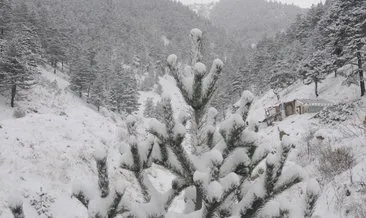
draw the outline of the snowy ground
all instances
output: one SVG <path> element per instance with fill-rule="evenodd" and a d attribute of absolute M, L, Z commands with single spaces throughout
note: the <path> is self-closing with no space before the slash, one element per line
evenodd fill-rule
<path fill-rule="evenodd" d="M 336 218 L 353 217 L 366 217 L 366 208 L 361 206 L 366 200 L 366 193 L 365 184 L 366 174 L 365 170 L 366 162 L 366 127 L 363 123 L 366 113 L 366 98 L 360 99 L 360 95 L 359 87 L 354 85 L 350 86 L 342 86 L 343 77 L 334 78 L 334 75 L 329 75 L 327 79 L 319 85 L 319 98 L 327 100 L 335 104 L 340 103 L 349 103 L 356 100 L 360 100 L 360 104 L 355 110 L 354 114 L 345 121 L 333 124 L 323 124 L 317 119 L 313 118 L 314 114 L 296 115 L 291 116 L 280 122 L 276 122 L 273 126 L 267 127 L 263 124 L 259 133 L 263 143 L 267 143 L 273 146 L 279 145 L 278 129 L 282 130 L 294 137 L 297 142 L 297 146 L 290 156 L 290 162 L 303 166 L 304 172 L 308 178 L 315 177 L 322 186 L 323 191 L 316 207 L 315 214 L 323 218 L 332 217 Z M 329 147 L 334 148 L 349 148 L 352 154 L 355 158 L 355 162 L 353 168 L 338 175 L 333 178 L 326 178 L 319 171 L 319 151 Z M 315 99 L 314 85 L 305 86 L 298 81 L 280 94 L 283 101 L 290 101 L 296 99 Z M 279 103 L 275 95 L 270 90 L 255 102 L 251 111 L 249 120 L 253 123 L 260 121 L 264 119 L 264 107 L 272 106 Z M 307 145 L 306 141 L 310 133 L 313 133 L 315 137 Z M 351 193 L 350 196 L 345 195 L 348 189 Z M 353 181 L 350 181 L 350 173 L 352 173 Z M 317 139 L 317 136 L 323 136 L 322 140 Z"/>
<path fill-rule="evenodd" d="M 25 117 L 16 119 L 12 117 L 12 109 L 5 103 L 9 99 L 0 98 L 0 108 L 1 112 L 0 121 L 0 203 L 0 217 L 8 218 L 12 217 L 7 205 L 8 196 L 14 192 L 22 192 L 24 199 L 24 207 L 27 217 L 46 217 L 38 214 L 35 208 L 30 205 L 30 200 L 38 198 L 37 192 L 41 189 L 54 199 L 54 202 L 47 202 L 50 206 L 49 213 L 56 217 L 87 217 L 86 210 L 74 199 L 70 198 L 73 181 L 78 179 L 96 181 L 95 172 L 95 164 L 91 155 L 95 147 L 102 146 L 113 151 L 118 144 L 119 130 L 118 122 L 111 118 L 98 113 L 67 90 L 68 82 L 60 77 L 60 72 L 56 75 L 44 69 L 41 69 L 41 84 L 34 88 L 24 101 L 20 102 L 17 106 L 29 111 Z M 117 165 L 117 158 L 111 158 L 111 169 Z"/>
<path fill-rule="evenodd" d="M 127 172 L 118 170 L 120 156 L 117 151 L 125 131 L 123 118 L 106 110 L 99 113 L 93 108 L 71 93 L 68 88 L 67 76 L 59 72 L 55 75 L 50 68 L 41 68 L 40 85 L 36 86 L 18 105 L 29 113 L 23 118 L 13 118 L 13 109 L 9 107 L 8 98 L 0 97 L 0 218 L 12 218 L 8 205 L 8 196 L 14 192 L 21 192 L 24 199 L 24 207 L 27 217 L 47 217 L 37 214 L 35 207 L 31 205 L 32 200 L 40 198 L 37 193 L 41 189 L 52 199 L 47 204 L 49 208 L 45 207 L 54 218 L 81 218 L 88 217 L 85 208 L 78 202 L 70 197 L 72 184 L 76 180 L 93 181 L 96 186 L 95 164 L 91 155 L 95 148 L 102 147 L 109 151 L 109 170 L 112 182 L 117 178 L 125 180 L 130 186 L 127 194 L 136 198 L 140 197 L 137 193 L 134 178 Z M 356 203 L 362 202 L 362 187 L 361 182 L 366 180 L 366 173 L 364 168 L 366 164 L 366 131 L 362 127 L 362 122 L 360 118 L 366 114 L 366 100 L 363 98 L 361 105 L 357 110 L 355 115 L 345 122 L 335 125 L 321 124 L 318 119 L 313 119 L 313 114 L 291 116 L 271 127 L 261 126 L 259 133 L 261 142 L 271 147 L 279 145 L 278 128 L 293 136 L 298 143 L 296 148 L 290 156 L 290 163 L 287 168 L 299 165 L 304 166 L 304 174 L 307 178 L 316 177 L 321 183 L 323 192 L 320 198 L 315 214 L 323 218 L 332 217 L 356 217 L 354 213 Z M 333 181 L 327 181 L 320 175 L 317 169 L 317 154 L 308 155 L 307 144 L 303 141 L 311 131 L 325 138 L 320 142 L 312 142 L 312 146 L 349 147 L 355 155 L 356 161 L 352 170 L 353 184 L 350 183 L 349 172 L 345 172 L 335 177 Z M 334 103 L 353 101 L 359 98 L 359 88 L 355 86 L 347 87 L 341 86 L 342 78 L 329 76 L 319 87 L 320 98 L 326 99 Z M 176 87 L 173 78 L 165 76 L 159 79 L 164 92 L 172 96 L 173 107 L 176 112 L 187 109 Z M 282 92 L 283 100 L 291 100 L 297 98 L 314 98 L 313 85 L 305 86 L 300 83 L 296 83 Z M 264 116 L 264 107 L 277 103 L 273 93 L 269 92 L 257 99 L 250 113 L 251 122 L 262 120 Z M 155 168 L 149 172 L 154 185 L 161 191 L 165 191 L 170 187 L 173 176 L 160 168 Z M 140 99 L 141 107 L 137 115 L 142 115 L 144 103 L 148 97 L 152 97 L 156 102 L 161 98 L 153 92 L 141 92 Z M 173 203 L 173 211 L 182 211 L 182 197 Z M 345 197 L 345 189 L 351 190 L 351 195 Z M 284 200 L 290 201 L 292 196 L 283 196 Z"/>

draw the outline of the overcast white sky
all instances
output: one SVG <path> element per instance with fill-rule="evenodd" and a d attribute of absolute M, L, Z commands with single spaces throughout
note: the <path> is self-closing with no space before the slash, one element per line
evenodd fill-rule
<path fill-rule="evenodd" d="M 282 2 L 291 4 L 292 3 L 299 6 L 304 8 L 309 7 L 313 4 L 319 3 L 320 2 L 324 0 L 277 0 Z M 178 0 L 180 1 L 184 4 L 200 3 L 204 3 L 217 1 L 219 0 Z"/>

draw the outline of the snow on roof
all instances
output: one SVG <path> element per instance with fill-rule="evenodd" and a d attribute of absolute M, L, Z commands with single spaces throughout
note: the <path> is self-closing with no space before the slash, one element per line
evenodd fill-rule
<path fill-rule="evenodd" d="M 286 101 L 282 103 L 287 103 L 295 101 L 299 102 L 303 104 L 307 104 L 313 106 L 328 106 L 333 105 L 333 103 L 329 101 L 322 99 L 294 99 L 290 101 Z M 274 105 L 273 105 L 266 107 L 267 109 L 275 107 L 277 107 L 281 104 L 276 104 Z"/>
<path fill-rule="evenodd" d="M 298 101 L 302 103 L 307 104 L 313 105 L 315 104 L 328 105 L 332 104 L 332 103 L 326 100 L 322 99 L 296 99 L 296 101 Z"/>

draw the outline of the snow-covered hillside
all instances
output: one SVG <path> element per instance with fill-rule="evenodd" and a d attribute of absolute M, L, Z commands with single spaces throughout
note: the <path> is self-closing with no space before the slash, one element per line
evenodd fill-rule
<path fill-rule="evenodd" d="M 126 193 L 135 200 L 139 199 L 136 182 L 129 172 L 118 170 L 121 156 L 118 152 L 120 144 L 125 135 L 125 124 L 121 116 L 104 109 L 98 113 L 95 108 L 76 96 L 68 90 L 69 83 L 66 76 L 60 72 L 53 74 L 53 70 L 48 67 L 39 67 L 40 73 L 39 82 L 22 101 L 19 101 L 15 109 L 9 108 L 8 99 L 0 95 L 0 218 L 13 218 L 9 209 L 9 197 L 15 193 L 22 195 L 26 217 L 46 217 L 50 215 L 55 218 L 64 218 L 87 217 L 87 210 L 75 199 L 71 198 L 71 190 L 74 183 L 85 182 L 97 187 L 97 175 L 93 153 L 96 148 L 102 147 L 109 152 L 109 170 L 112 182 L 121 180 L 130 185 Z M 173 98 L 174 110 L 180 110 L 185 107 L 182 99 L 172 77 L 166 76 L 160 79 L 164 93 L 169 93 Z M 150 173 L 150 177 L 153 183 L 159 191 L 167 191 L 174 176 L 156 166 Z M 152 92 L 140 92 L 140 99 L 141 107 L 138 115 L 142 115 L 144 101 L 150 96 L 156 101 L 160 101 L 160 96 Z M 19 108 L 28 112 L 22 119 L 13 117 L 14 110 Z M 172 206 L 179 212 L 180 204 L 177 200 Z M 42 208 L 37 206 L 42 205 L 34 202 L 43 202 Z"/>
<path fill-rule="evenodd" d="M 110 149 L 115 148 L 118 137 L 118 123 L 110 118 L 98 113 L 72 94 L 66 90 L 69 82 L 41 67 L 41 83 L 37 85 L 19 106 L 28 112 L 26 116 L 21 118 L 12 117 L 12 110 L 9 105 L 5 105 L 5 99 L 1 98 L 0 137 L 0 217 L 8 218 L 13 217 L 7 207 L 7 198 L 14 192 L 21 192 L 24 198 L 24 207 L 27 217 L 47 217 L 36 213 L 35 205 L 31 206 L 32 200 L 40 200 L 39 194 L 40 190 L 46 193 L 50 198 L 44 207 L 44 213 L 58 217 L 86 217 L 86 210 L 74 200 L 70 198 L 72 182 L 78 179 L 87 180 L 95 176 L 93 160 L 90 155 L 96 147 L 103 146 Z"/>
<path fill-rule="evenodd" d="M 117 151 L 126 134 L 124 118 L 104 109 L 99 112 L 69 91 L 67 77 L 60 72 L 55 75 L 46 67 L 41 67 L 40 82 L 23 101 L 19 102 L 17 106 L 28 112 L 25 117 L 17 118 L 13 117 L 13 111 L 7 103 L 8 99 L 0 96 L 0 217 L 12 218 L 8 205 L 8 199 L 14 192 L 21 193 L 24 200 L 24 209 L 27 217 L 46 217 L 50 215 L 55 218 L 64 218 L 87 217 L 87 210 L 75 199 L 71 198 L 71 188 L 76 181 L 86 181 L 93 186 L 97 185 L 95 162 L 92 156 L 94 150 L 101 147 L 109 151 L 108 165 L 112 183 L 122 180 L 129 185 L 126 194 L 135 199 L 140 199 L 135 179 L 128 172 L 119 169 L 120 155 Z M 366 99 L 359 99 L 359 88 L 355 86 L 341 86 L 343 78 L 330 76 L 320 85 L 319 96 L 335 104 L 359 101 L 346 121 L 324 123 L 321 119 L 313 118 L 315 114 L 293 115 L 280 122 L 276 122 L 273 126 L 260 125 L 258 134 L 260 142 L 270 147 L 280 146 L 279 129 L 294 137 L 297 146 L 291 154 L 287 169 L 297 169 L 303 167 L 301 172 L 306 179 L 317 178 L 322 186 L 322 191 L 315 213 L 321 217 L 358 217 L 354 214 L 360 214 L 358 204 L 366 199 L 363 194 L 365 190 L 364 183 L 366 176 L 365 168 L 366 164 L 366 132 L 363 120 L 366 114 Z M 334 149 L 339 148 L 349 148 L 355 159 L 351 170 L 344 171 L 330 180 L 319 171 L 320 150 L 330 147 Z M 250 112 L 249 121 L 252 125 L 264 119 L 264 108 L 278 103 L 275 95 L 270 90 L 255 101 Z M 173 111 L 188 110 L 171 76 L 166 76 L 159 79 L 164 92 L 172 96 Z M 280 93 L 284 101 L 301 98 L 314 99 L 313 86 L 306 86 L 299 82 Z M 149 173 L 153 183 L 160 192 L 167 191 L 174 176 L 159 167 L 155 167 Z M 141 124 L 145 125 L 142 117 L 144 103 L 148 97 L 153 98 L 155 102 L 160 100 L 160 96 L 152 92 L 140 92 L 140 101 L 141 107 L 138 113 Z M 280 196 L 283 203 L 292 202 L 294 195 L 304 183 L 292 188 L 294 192 Z M 180 213 L 183 209 L 183 200 L 181 195 L 172 205 L 172 210 Z M 349 178 L 352 173 L 352 184 Z"/>
<path fill-rule="evenodd" d="M 291 153 L 286 170 L 298 170 L 305 179 L 302 183 L 280 197 L 282 203 L 288 205 L 289 201 L 293 210 L 297 210 L 296 201 L 301 195 L 301 190 L 309 179 L 316 178 L 321 185 L 323 190 L 314 213 L 320 217 L 359 217 L 364 212 L 358 204 L 366 199 L 364 181 L 366 177 L 365 169 L 366 159 L 366 127 L 364 121 L 366 114 L 366 99 L 359 97 L 359 87 L 354 85 L 348 86 L 342 85 L 345 78 L 340 76 L 329 75 L 319 87 L 319 98 L 324 99 L 335 105 L 342 104 L 355 106 L 344 121 L 337 121 L 336 117 L 328 117 L 316 118 L 316 114 L 312 113 L 300 115 L 292 115 L 281 121 L 275 122 L 273 126 L 268 126 L 263 123 L 259 123 L 259 140 L 261 144 L 265 144 L 269 148 L 274 148 L 280 146 L 279 130 L 293 137 L 296 147 Z M 339 170 L 339 174 L 330 176 L 321 171 L 323 156 L 324 151 L 333 151 L 338 148 L 349 150 L 354 159 L 351 170 Z M 250 111 L 248 120 L 253 127 L 265 118 L 265 108 L 279 103 L 276 96 L 272 91 L 268 91 L 264 95 L 257 98 Z M 281 92 L 281 101 L 291 101 L 297 99 L 315 99 L 314 84 L 307 86 L 298 81 Z M 178 92 L 171 77 L 165 77 L 160 80 L 164 90 L 174 94 L 173 103 L 175 111 L 179 111 L 179 106 L 185 102 L 179 96 Z M 174 210 L 179 211 L 179 202 Z M 352 184 L 350 180 L 350 172 L 352 176 Z M 344 161 L 341 157 L 338 161 Z M 332 169 L 338 169 L 335 165 Z M 147 96 L 152 95 L 145 92 Z"/>
<path fill-rule="evenodd" d="M 293 115 L 286 118 L 283 121 L 275 122 L 273 126 L 269 126 L 261 123 L 259 132 L 262 142 L 274 146 L 280 145 L 279 134 L 279 130 L 283 131 L 293 137 L 297 146 L 290 156 L 290 164 L 301 165 L 307 178 L 316 178 L 322 186 L 322 192 L 315 210 L 315 215 L 322 217 L 365 217 L 365 208 L 359 205 L 366 200 L 365 192 L 366 164 L 366 126 L 364 122 L 366 118 L 366 99 L 359 97 L 359 87 L 354 85 L 350 86 L 343 86 L 344 77 L 340 77 L 334 78 L 334 75 L 330 75 L 319 87 L 320 94 L 319 98 L 325 99 L 330 102 L 336 105 L 342 103 L 346 105 L 353 105 L 352 110 L 347 108 L 347 117 L 341 121 L 337 121 L 337 113 L 331 116 L 318 118 L 313 114 Z M 297 99 L 315 99 L 314 88 L 314 84 L 306 86 L 299 81 L 281 92 L 281 101 L 285 102 Z M 264 108 L 280 103 L 271 90 L 255 101 L 250 112 L 249 121 L 255 123 L 262 121 L 265 117 Z M 332 154 L 326 157 L 321 156 L 337 149 L 346 149 L 354 159 L 347 168 L 352 167 L 348 170 L 339 170 L 339 174 L 335 175 L 328 175 L 327 170 L 337 170 L 342 165 L 345 160 L 341 156 L 337 157 L 333 157 L 336 160 L 327 160 L 327 158 L 332 159 Z M 324 162 L 328 164 L 336 162 L 335 166 L 327 166 L 328 168 L 322 169 Z M 284 199 L 291 202 L 291 194 Z M 290 165 L 287 167 L 294 167 Z"/>

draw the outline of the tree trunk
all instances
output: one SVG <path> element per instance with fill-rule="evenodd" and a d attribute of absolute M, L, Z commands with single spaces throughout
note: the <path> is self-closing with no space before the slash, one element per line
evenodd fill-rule
<path fill-rule="evenodd" d="M 203 194 L 204 196 L 202 188 L 200 185 L 197 185 L 196 188 L 196 194 L 195 209 L 196 211 L 201 209 L 203 204 Z"/>
<path fill-rule="evenodd" d="M 62 61 L 61 64 L 61 70 L 63 73 L 64 69 L 63 71 L 64 67 L 64 61 Z"/>
<path fill-rule="evenodd" d="M 16 84 L 13 84 L 11 90 L 11 107 L 13 108 L 14 107 L 14 103 L 16 94 Z"/>
<path fill-rule="evenodd" d="M 334 73 L 335 79 L 337 76 L 337 68 L 336 70 L 335 68 Z"/>
<path fill-rule="evenodd" d="M 54 70 L 54 74 L 56 74 L 57 65 L 57 61 L 56 60 L 53 64 Z"/>
<path fill-rule="evenodd" d="M 358 68 L 359 73 L 360 85 L 361 93 L 361 97 L 365 95 L 365 85 L 363 71 L 362 67 L 363 67 L 361 52 L 357 52 L 358 66 L 359 70 Z"/>
<path fill-rule="evenodd" d="M 91 84 L 88 85 L 87 94 L 87 100 L 89 100 L 90 96 Z"/>
<path fill-rule="evenodd" d="M 315 94 L 317 98 L 319 96 L 318 91 L 318 81 L 314 81 L 315 85 Z"/>
<path fill-rule="evenodd" d="M 1 38 L 4 38 L 4 28 L 1 28 Z"/>

